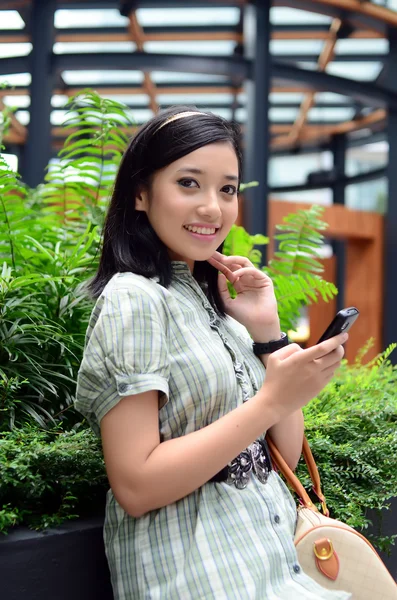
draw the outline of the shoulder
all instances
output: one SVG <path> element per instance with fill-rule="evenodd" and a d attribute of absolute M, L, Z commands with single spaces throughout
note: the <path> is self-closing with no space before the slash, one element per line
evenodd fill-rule
<path fill-rule="evenodd" d="M 127 315 L 131 319 L 155 319 L 164 327 L 168 327 L 167 290 L 161 286 L 154 280 L 129 272 L 116 273 L 109 281 L 96 301 L 91 313 L 88 326 L 86 339 L 90 338 L 92 331 L 102 324 L 111 322 L 115 328 L 123 324 Z"/>
<path fill-rule="evenodd" d="M 115 292 L 124 291 L 132 295 L 134 294 L 151 297 L 162 297 L 167 290 L 158 284 L 156 280 L 152 279 L 130 272 L 125 272 L 121 273 L 116 273 L 109 281 L 105 287 L 101 295 L 106 298 L 111 296 Z"/>
<path fill-rule="evenodd" d="M 150 308 L 155 311 L 166 312 L 167 306 L 168 290 L 157 283 L 154 279 L 151 279 L 129 272 L 115 274 L 105 287 L 99 299 L 102 306 L 118 307 L 121 308 L 126 304 L 131 308 L 144 306 Z"/>

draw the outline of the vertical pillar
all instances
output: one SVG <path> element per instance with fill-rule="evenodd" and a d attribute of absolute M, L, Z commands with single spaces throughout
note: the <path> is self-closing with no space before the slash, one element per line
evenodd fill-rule
<path fill-rule="evenodd" d="M 31 7 L 30 29 L 32 44 L 32 51 L 30 57 L 30 70 L 32 79 L 30 87 L 31 104 L 30 109 L 30 119 L 22 172 L 23 179 L 29 186 L 34 187 L 43 181 L 45 170 L 51 155 L 51 125 L 50 121 L 54 74 L 52 68 L 52 56 L 54 36 L 54 16 L 56 5 L 56 0 L 32 0 Z"/>
<path fill-rule="evenodd" d="M 259 0 L 255 0 L 245 7 L 244 28 L 244 55 L 251 60 L 251 71 L 249 81 L 246 82 L 247 104 L 247 118 L 245 138 L 244 171 L 244 182 L 258 181 L 259 185 L 244 192 L 244 226 L 251 234 L 260 233 L 267 233 L 268 219 L 268 163 L 270 138 L 268 112 L 269 106 L 270 74 L 271 70 L 269 49 L 270 33 L 270 2 Z M 266 258 L 262 248 L 264 263 Z"/>
<path fill-rule="evenodd" d="M 333 164 L 336 174 L 336 179 L 332 187 L 333 197 L 333 203 L 345 205 L 345 184 L 344 180 L 345 174 L 346 152 L 347 143 L 346 142 L 346 136 L 343 134 L 333 136 L 332 142 Z M 338 295 L 336 299 L 337 311 L 345 307 L 345 282 L 346 270 L 345 241 L 334 240 L 332 244 L 334 254 L 336 258 L 336 285 L 338 289 Z"/>
<path fill-rule="evenodd" d="M 397 341 L 397 313 L 396 308 L 397 286 L 397 205 L 395 201 L 397 190 L 397 111 L 389 107 L 388 124 L 389 157 L 387 170 L 388 180 L 388 205 L 385 217 L 384 244 L 384 276 L 383 331 L 384 337 L 382 346 L 386 347 L 391 343 Z M 387 79 L 387 86 L 397 92 L 397 35 L 393 29 L 390 38 Z M 397 364 L 397 355 L 395 350 L 390 357 L 393 362 Z"/>

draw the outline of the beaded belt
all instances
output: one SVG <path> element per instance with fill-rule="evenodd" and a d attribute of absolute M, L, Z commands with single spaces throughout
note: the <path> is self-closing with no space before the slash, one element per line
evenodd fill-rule
<path fill-rule="evenodd" d="M 266 483 L 272 468 L 272 464 L 269 449 L 265 439 L 255 441 L 243 451 L 225 467 L 209 480 L 211 482 L 225 482 L 239 489 L 244 489 L 247 485 L 253 472 L 261 483 Z"/>

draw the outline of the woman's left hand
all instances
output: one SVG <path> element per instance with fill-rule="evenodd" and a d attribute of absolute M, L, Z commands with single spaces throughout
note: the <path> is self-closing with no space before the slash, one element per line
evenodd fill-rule
<path fill-rule="evenodd" d="M 224 303 L 227 314 L 243 324 L 254 338 L 259 337 L 264 341 L 263 334 L 268 328 L 279 330 L 279 322 L 276 299 L 272 280 L 262 271 L 256 268 L 247 258 L 239 256 L 226 256 L 217 252 L 207 261 L 220 272 L 218 282 L 219 291 Z M 237 294 L 236 298 L 231 299 L 226 280 L 232 283 Z"/>

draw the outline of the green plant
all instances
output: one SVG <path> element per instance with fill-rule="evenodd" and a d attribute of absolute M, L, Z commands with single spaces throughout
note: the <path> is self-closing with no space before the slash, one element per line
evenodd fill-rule
<path fill-rule="evenodd" d="M 100 441 L 90 430 L 64 432 L 57 428 L 44 431 L 35 426 L 26 426 L 22 429 L 15 429 L 3 433 L 0 438 L 0 532 L 6 533 L 10 527 L 16 524 L 23 524 L 36 529 L 50 527 L 85 514 L 94 514 L 103 509 L 105 492 L 108 488 Z"/>
<path fill-rule="evenodd" d="M 322 478 L 323 488 L 332 515 L 358 529 L 365 530 L 371 522 L 369 510 L 378 513 L 389 506 L 388 501 L 397 494 L 397 397 L 396 393 L 397 369 L 387 358 L 397 345 L 393 344 L 381 355 L 366 365 L 362 365 L 363 358 L 373 343 L 371 339 L 351 366 L 345 362 L 330 384 L 304 408 L 306 432 Z M 373 538 L 379 549 L 387 550 L 397 535 L 382 538 L 379 533 Z M 311 488 L 310 479 L 302 460 L 296 472 L 307 489 Z"/>
<path fill-rule="evenodd" d="M 318 259 L 320 249 L 323 244 L 324 237 L 321 232 L 329 226 L 320 218 L 324 210 L 321 206 L 314 205 L 305 210 L 300 210 L 285 217 L 282 224 L 277 226 L 277 230 L 281 232 L 276 234 L 275 239 L 279 243 L 279 247 L 270 261 L 268 267 L 264 269 L 272 278 L 278 303 L 281 328 L 286 331 L 295 328 L 302 306 L 317 302 L 320 295 L 325 302 L 331 299 L 338 293 L 335 285 L 322 279 L 323 267 Z"/>
<path fill-rule="evenodd" d="M 325 281 L 321 276 L 323 268 L 318 259 L 320 249 L 323 244 L 324 237 L 321 232 L 327 228 L 327 224 L 320 219 L 324 208 L 314 205 L 305 210 L 300 210 L 285 217 L 283 224 L 278 225 L 275 240 L 279 242 L 279 246 L 268 266 L 262 268 L 272 278 L 278 305 L 281 328 L 286 331 L 295 329 L 301 308 L 313 302 L 317 302 L 320 296 L 325 302 L 331 300 L 337 293 L 337 289 L 333 283 Z M 242 227 L 234 226 L 224 244 L 224 254 L 229 255 L 241 255 L 250 259 L 256 267 L 260 267 L 262 263 L 262 252 L 254 246 L 262 246 L 268 244 L 269 239 L 262 235 L 251 235 Z M 229 286 L 230 292 L 234 295 L 233 287 Z"/>
<path fill-rule="evenodd" d="M 128 141 L 122 127 L 131 125 L 128 109 L 87 89 L 71 99 L 65 128 L 69 132 L 57 163 L 50 165 L 45 183 L 34 190 L 28 190 L 0 155 L 0 390 L 0 430 L 24 423 L 30 417 L 43 427 L 65 418 L 72 424 L 78 419 L 72 408 L 76 376 L 81 359 L 85 333 L 92 304 L 84 292 L 84 282 L 95 272 L 100 241 L 100 231 L 115 172 Z"/>

